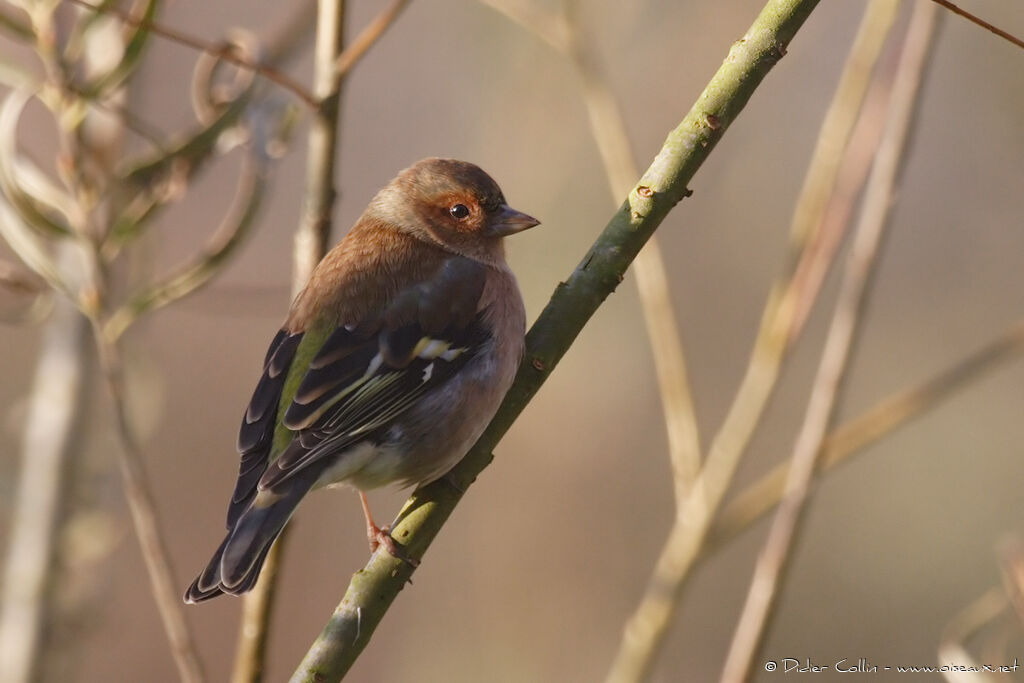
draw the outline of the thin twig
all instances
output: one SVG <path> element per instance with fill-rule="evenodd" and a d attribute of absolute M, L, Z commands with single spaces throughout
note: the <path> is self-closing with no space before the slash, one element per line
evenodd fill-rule
<path fill-rule="evenodd" d="M 734 44 L 721 67 L 677 128 L 670 133 L 662 149 L 570 277 L 555 290 L 551 300 L 527 335 L 525 360 L 504 402 L 481 439 L 446 477 L 414 492 L 393 526 L 392 535 L 402 543 L 411 559 L 420 560 L 472 482 L 491 461 L 494 447 L 549 376 L 590 317 L 615 288 L 645 242 L 669 212 L 688 193 L 687 184 L 744 107 L 755 90 L 784 53 L 791 40 L 817 4 L 817 0 L 770 0 L 742 40 Z M 378 551 L 353 578 L 345 595 L 291 679 L 295 683 L 314 681 L 329 683 L 340 679 L 365 647 L 391 604 L 412 575 L 412 564 Z"/>
<path fill-rule="evenodd" d="M 640 601 L 625 625 L 623 636 L 606 680 L 610 683 L 631 683 L 647 679 L 675 615 L 687 579 L 698 556 L 715 513 L 728 489 L 737 466 L 772 395 L 788 350 L 793 345 L 793 321 L 796 310 L 795 302 L 816 297 L 819 290 L 808 292 L 812 282 L 796 276 L 804 259 L 831 259 L 831 252 L 812 250 L 828 201 L 818 199 L 817 193 L 831 193 L 839 156 L 845 151 L 855 120 L 835 110 L 840 106 L 859 109 L 868 80 L 860 74 L 871 72 L 881 53 L 881 46 L 895 16 L 896 0 L 874 0 L 866 10 L 835 94 L 819 136 L 829 139 L 818 143 L 792 220 L 791 231 L 795 252 L 769 298 L 747 368 L 725 420 L 712 441 L 704 466 L 691 494 L 677 514 Z"/>
<path fill-rule="evenodd" d="M 792 301 L 793 309 L 789 336 L 791 345 L 799 338 L 817 300 L 819 292 L 846 234 L 857 205 L 881 137 L 886 109 L 891 92 L 895 65 L 886 63 L 884 69 L 877 69 L 862 103 L 858 117 L 835 175 L 830 196 L 823 214 L 819 215 L 818 224 L 793 274 L 794 290 L 800 292 L 800 296 Z M 880 51 L 886 34 L 874 34 Z M 870 65 L 864 65 L 864 78 L 870 75 Z M 894 1 L 889 17 L 894 18 L 897 5 Z"/>
<path fill-rule="evenodd" d="M 104 325 L 104 333 L 110 341 L 119 338 L 135 321 L 145 314 L 179 300 L 207 284 L 219 271 L 222 264 L 233 254 L 248 234 L 265 194 L 268 167 L 256 153 L 249 157 L 241 170 L 236 195 L 226 217 L 205 246 L 175 272 L 137 294 L 111 314 Z"/>
<path fill-rule="evenodd" d="M 657 235 L 653 235 L 640 252 L 632 265 L 655 367 L 668 439 L 676 504 L 681 506 L 699 472 L 701 451 L 697 421 L 688 375 L 684 349 L 671 299 L 665 265 Z M 626 194 L 640 175 L 619 104 L 591 43 L 582 37 L 575 0 L 566 0 L 565 34 L 568 40 L 563 50 L 574 66 L 580 79 L 592 134 L 599 149 L 613 202 Z"/>
<path fill-rule="evenodd" d="M 677 504 L 681 505 L 699 471 L 700 463 L 699 433 L 682 343 L 669 291 L 668 280 L 658 238 L 654 234 L 637 256 L 632 268 L 636 276 L 639 296 L 654 360 L 668 439 Z M 580 80 L 593 138 L 597 144 L 613 202 L 627 193 L 640 175 L 626 130 L 621 109 L 590 42 L 583 39 L 574 0 L 567 0 L 564 14 L 549 14 L 529 3 L 489 0 L 480 1 L 533 33 L 571 61 Z"/>
<path fill-rule="evenodd" d="M 128 414 L 119 349 L 116 342 L 108 340 L 98 322 L 93 320 L 94 336 L 99 352 L 101 369 L 113 402 L 118 437 L 120 442 L 119 459 L 125 493 L 149 576 L 153 594 L 171 646 L 171 650 L 182 681 L 199 682 L 204 680 L 202 669 L 184 614 L 172 568 L 171 557 L 160 529 L 155 502 L 143 464 L 143 458 Z"/>
<path fill-rule="evenodd" d="M 966 641 L 980 629 L 1006 611 L 1010 605 L 1003 585 L 996 585 L 989 589 L 957 614 L 943 629 L 938 650 L 939 664 L 955 663 L 969 667 L 973 666 L 980 670 L 981 666 L 966 648 Z M 1001 680 L 993 676 L 987 676 L 978 671 L 950 671 L 942 674 L 949 683 L 995 683 Z"/>
<path fill-rule="evenodd" d="M 344 49 L 345 4 L 343 0 L 318 0 L 317 28 L 314 52 L 314 73 L 313 94 L 322 105 L 316 110 L 309 134 L 306 173 L 306 194 L 293 246 L 292 295 L 297 295 L 305 285 L 315 267 L 326 253 L 332 222 L 332 213 L 336 199 L 336 165 L 339 131 L 340 100 L 344 76 L 337 68 L 337 61 Z M 264 670 L 269 627 L 282 552 L 276 551 L 269 555 L 261 573 L 265 574 L 244 598 L 244 618 L 238 639 L 232 683 L 259 683 Z M 287 526 L 274 545 L 282 547 L 289 532 Z"/>
<path fill-rule="evenodd" d="M 964 10 L 948 0 L 931 0 L 954 13 L 1008 41 L 1019 47 L 1024 48 L 1024 41 Z"/>
<path fill-rule="evenodd" d="M 46 290 L 46 284 L 44 280 L 33 272 L 25 270 L 5 260 L 0 260 L 0 286 L 20 294 L 35 295 L 40 294 Z"/>
<path fill-rule="evenodd" d="M 519 24 L 545 42 L 555 50 L 563 53 L 567 51 L 570 39 L 570 30 L 566 17 L 562 14 L 547 12 L 537 6 L 536 0 L 480 0 L 481 4 L 488 6 Z"/>
<path fill-rule="evenodd" d="M 32 29 L 30 22 L 24 21 L 21 17 L 17 17 L 12 13 L 6 9 L 0 8 L 0 28 L 10 36 L 25 41 L 31 41 L 35 39 L 35 34 Z"/>
<path fill-rule="evenodd" d="M 84 318 L 69 301 L 59 296 L 43 335 L 27 414 L 25 418 L 20 475 L 12 506 L 10 537 L 4 568 L 2 606 L 0 611 L 0 680 L 4 683 L 24 683 L 39 679 L 50 592 L 55 567 L 53 560 L 57 534 L 65 509 L 68 463 L 78 447 L 77 426 L 83 410 L 89 375 L 89 328 Z M 74 248 L 65 244 L 62 263 L 75 260 L 68 252 Z"/>
<path fill-rule="evenodd" d="M 263 680 L 266 663 L 266 651 L 269 634 L 269 625 L 273 611 L 278 583 L 278 573 L 280 569 L 280 556 L 284 549 L 287 536 L 280 536 L 270 549 L 255 587 L 243 600 L 238 643 L 231 679 L 232 683 L 253 683 Z"/>
<path fill-rule="evenodd" d="M 777 601 L 778 592 L 803 515 L 812 477 L 830 424 L 834 417 L 838 394 L 842 387 L 865 307 L 866 297 L 885 233 L 917 103 L 919 89 L 931 45 L 938 12 L 935 5 L 919 2 L 915 8 L 893 90 L 886 126 L 866 192 L 864 207 L 844 276 L 805 416 L 795 444 L 785 492 L 756 565 L 750 588 L 723 671 L 722 683 L 737 683 L 751 679 L 753 660 L 765 636 L 767 624 Z"/>
<path fill-rule="evenodd" d="M 818 468 L 819 472 L 829 470 L 918 417 L 926 413 L 999 365 L 1024 355 L 1024 322 L 1019 322 L 983 346 L 917 386 L 896 393 L 880 401 L 864 412 L 837 427 L 826 437 Z M 722 510 L 709 531 L 702 554 L 712 552 L 769 511 L 781 500 L 790 464 L 788 460 L 779 464 L 733 498 Z"/>
<path fill-rule="evenodd" d="M 278 66 L 293 59 L 299 54 L 305 52 L 304 48 L 310 44 L 315 31 L 317 2 L 313 0 L 299 0 L 281 6 L 288 8 L 287 18 L 282 22 L 275 22 L 272 30 L 263 40 L 267 62 Z"/>
<path fill-rule="evenodd" d="M 255 62 L 241 55 L 231 46 L 210 43 L 185 33 L 154 22 L 137 19 L 128 12 L 108 4 L 97 6 L 86 0 L 64 0 L 93 11 L 110 14 L 130 25 L 139 27 L 168 40 L 217 57 L 237 66 L 250 70 L 273 82 L 292 93 L 313 109 L 319 108 L 319 101 L 301 85 L 279 70 L 264 63 Z"/>
<path fill-rule="evenodd" d="M 394 0 L 391 4 L 382 10 L 353 40 L 338 56 L 335 63 L 336 77 L 342 78 L 362 59 L 372 46 L 376 44 L 381 37 L 399 16 L 408 4 L 410 0 Z"/>

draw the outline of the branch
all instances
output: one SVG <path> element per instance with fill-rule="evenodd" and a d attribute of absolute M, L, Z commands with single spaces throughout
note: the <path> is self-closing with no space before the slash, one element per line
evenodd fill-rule
<path fill-rule="evenodd" d="M 743 40 L 735 43 L 722 66 L 678 127 L 671 132 L 656 158 L 568 280 L 557 287 L 550 302 L 528 333 L 525 361 L 501 408 L 480 440 L 447 476 L 415 492 L 398 516 L 392 533 L 415 561 L 421 558 L 471 483 L 491 461 L 493 448 L 539 389 L 604 299 L 615 290 L 633 259 L 670 210 L 690 192 L 686 186 L 772 67 L 780 60 L 792 38 L 817 4 L 816 0 L 770 0 Z M 350 667 L 413 572 L 411 565 L 378 550 L 354 577 L 345 596 L 293 676 L 292 681 L 338 681 Z"/>
<path fill-rule="evenodd" d="M 180 267 L 175 273 L 152 285 L 118 308 L 103 325 L 104 335 L 110 340 L 116 340 L 137 320 L 146 313 L 165 306 L 192 293 L 206 284 L 219 272 L 224 262 L 231 256 L 246 237 L 253 223 L 265 194 L 268 167 L 256 151 L 246 161 L 240 174 L 238 190 L 232 207 L 205 247 L 194 256 L 190 262 Z"/>
<path fill-rule="evenodd" d="M 145 19 L 136 18 L 129 13 L 105 3 L 101 6 L 93 4 L 87 0 L 65 0 L 65 1 L 96 12 L 107 13 L 117 17 L 124 22 L 176 43 L 198 50 L 259 74 L 292 93 L 312 109 L 316 109 L 320 104 L 315 97 L 306 91 L 304 87 L 277 69 L 264 63 L 255 62 L 236 52 L 231 46 L 212 44 L 184 33 Z"/>
<path fill-rule="evenodd" d="M 699 472 L 701 452 L 698 427 L 683 345 L 671 300 L 665 264 L 657 236 L 653 235 L 634 260 L 633 268 L 657 377 L 668 440 L 676 504 L 681 507 Z M 566 23 L 568 40 L 566 50 L 581 80 L 593 136 L 599 148 L 613 200 L 627 192 L 639 174 L 620 107 L 590 42 L 582 39 L 574 0 L 569 0 Z"/>
<path fill-rule="evenodd" d="M 980 671 L 944 673 L 944 678 L 950 683 L 996 683 L 1003 680 L 1003 677 L 988 676 L 981 673 L 982 665 L 970 653 L 966 647 L 966 641 L 980 629 L 1006 612 L 1010 605 L 1003 585 L 997 585 L 992 587 L 960 611 L 943 629 L 938 649 L 939 664 L 953 662 L 969 667 L 975 667 Z"/>
<path fill-rule="evenodd" d="M 964 10 L 948 0 L 931 0 L 954 13 L 1008 41 L 1020 48 L 1024 48 L 1024 41 Z"/>
<path fill-rule="evenodd" d="M 633 265 L 659 387 L 673 473 L 676 500 L 681 504 L 698 473 L 700 464 L 700 448 L 698 428 L 682 343 L 669 291 L 667 274 L 657 237 L 653 235 L 638 255 Z M 580 80 L 592 135 L 598 147 L 613 202 L 628 191 L 639 174 L 620 107 L 592 45 L 582 38 L 575 0 L 567 0 L 564 14 L 549 14 L 531 5 L 507 0 L 480 0 L 486 5 L 505 16 L 546 42 L 570 61 Z"/>
<path fill-rule="evenodd" d="M 985 345 L 919 385 L 887 397 L 860 415 L 842 424 L 830 433 L 823 444 L 818 471 L 827 471 L 840 464 L 914 419 L 926 413 L 1000 364 L 1010 361 L 1024 354 L 1024 322 L 1019 322 Z M 790 463 L 788 459 L 778 465 L 731 500 L 712 525 L 702 551 L 703 556 L 716 549 L 769 511 L 781 500 Z"/>
<path fill-rule="evenodd" d="M 607 678 L 612 683 L 639 681 L 647 677 L 671 624 L 689 574 L 699 554 L 712 519 L 731 482 L 734 473 L 772 395 L 784 361 L 795 340 L 795 320 L 799 302 L 813 302 L 820 291 L 812 279 L 800 275 L 805 269 L 826 271 L 834 253 L 817 247 L 831 194 L 834 198 L 837 174 L 855 122 L 848 109 L 858 110 L 897 8 L 896 0 L 874 0 L 866 10 L 826 117 L 794 211 L 791 226 L 792 252 L 786 268 L 768 299 L 748 366 L 729 411 L 713 441 L 693 493 L 678 512 L 657 560 L 641 600 L 625 625 L 623 637 Z M 846 227 L 841 225 L 838 238 Z"/>
<path fill-rule="evenodd" d="M 187 626 L 173 574 L 171 559 L 159 525 L 155 502 L 144 467 L 142 455 L 128 414 L 120 355 L 116 340 L 108 339 L 98 321 L 94 320 L 93 327 L 103 375 L 113 402 L 118 437 L 120 441 L 119 460 L 125 493 L 144 560 L 147 566 L 153 596 L 158 608 L 181 680 L 192 683 L 205 680 L 190 631 Z"/>
<path fill-rule="evenodd" d="M 795 444 L 785 492 L 756 565 L 749 591 L 726 661 L 722 679 L 723 683 L 737 683 L 750 680 L 753 660 L 764 639 L 768 622 L 776 604 L 778 592 L 803 516 L 813 476 L 827 431 L 834 417 L 837 397 L 846 377 L 850 359 L 863 317 L 867 294 L 885 233 L 917 103 L 920 85 L 932 43 L 938 12 L 933 4 L 917 3 L 913 14 L 896 79 L 883 137 L 867 189 L 862 213 L 804 419 Z"/>
<path fill-rule="evenodd" d="M 4 570 L 2 609 L 0 613 L 0 659 L 4 664 L 0 679 L 8 683 L 37 680 L 45 650 L 43 646 L 47 612 L 52 600 L 55 549 L 60 521 L 65 512 L 68 465 L 79 445 L 77 429 L 84 406 L 83 398 L 88 384 L 89 352 L 88 326 L 85 319 L 69 301 L 59 297 L 44 333 L 24 427 L 20 474 L 12 506 L 10 537 Z M 65 244 L 62 262 L 73 262 L 72 247 Z"/>
<path fill-rule="evenodd" d="M 309 134 L 306 173 L 306 193 L 299 224 L 294 237 L 293 254 L 292 295 L 297 295 L 305 285 L 315 267 L 325 254 L 330 234 L 332 213 L 337 194 L 335 189 L 340 101 L 344 74 L 337 69 L 337 61 L 344 48 L 345 0 L 318 0 L 316 40 L 314 52 L 314 95 L 321 105 L 316 111 Z M 267 558 L 259 579 L 253 590 L 243 598 L 242 627 L 239 632 L 232 683 L 260 683 L 265 666 L 267 640 L 282 555 L 281 549 L 289 533 L 286 526 Z"/>
<path fill-rule="evenodd" d="M 409 0 L 393 0 L 393 2 L 376 16 L 337 57 L 335 61 L 335 78 L 343 79 L 352 68 L 358 63 L 394 22 L 408 5 Z"/>

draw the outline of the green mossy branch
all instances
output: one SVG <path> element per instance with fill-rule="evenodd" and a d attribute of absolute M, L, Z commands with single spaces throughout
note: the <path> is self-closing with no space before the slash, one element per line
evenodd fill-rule
<path fill-rule="evenodd" d="M 449 475 L 415 492 L 403 507 L 391 533 L 413 559 L 419 561 L 471 483 L 493 458 L 492 450 L 545 381 L 597 308 L 616 288 L 638 252 L 671 209 L 689 193 L 687 185 L 731 123 L 735 120 L 763 78 L 785 53 L 788 45 L 819 0 L 770 0 L 744 37 L 734 44 L 725 61 L 679 126 L 670 133 L 662 149 L 567 281 L 559 284 L 528 335 L 526 356 L 510 392 L 483 436 Z M 379 550 L 353 578 L 345 595 L 291 679 L 293 683 L 340 681 L 369 641 L 377 625 L 412 574 L 414 567 Z"/>

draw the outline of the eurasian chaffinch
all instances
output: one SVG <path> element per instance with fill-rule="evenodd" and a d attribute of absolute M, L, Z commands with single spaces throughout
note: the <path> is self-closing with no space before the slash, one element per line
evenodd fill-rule
<path fill-rule="evenodd" d="M 348 234 L 319 263 L 266 354 L 264 368 L 242 421 L 237 447 L 242 461 L 227 515 L 227 534 L 206 568 L 185 592 L 185 602 L 196 603 L 224 593 L 241 594 L 253 588 L 269 549 L 304 496 L 312 489 L 342 482 L 360 490 L 372 550 L 381 542 L 396 552 L 389 532 L 374 525 L 363 491 L 388 484 L 421 485 L 441 477 L 460 460 L 488 424 L 512 382 L 524 349 L 525 316 L 521 293 L 504 257 L 503 238 L 539 224 L 534 218 L 508 207 L 499 186 L 475 164 L 432 157 L 407 168 L 377 194 Z"/>

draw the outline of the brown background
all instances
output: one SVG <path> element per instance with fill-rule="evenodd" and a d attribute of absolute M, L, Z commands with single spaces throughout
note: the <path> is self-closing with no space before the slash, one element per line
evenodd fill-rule
<path fill-rule="evenodd" d="M 591 681 L 603 675 L 669 526 L 673 505 L 660 407 L 634 285 L 629 278 L 593 319 L 546 386 L 497 449 L 497 459 L 468 494 L 350 675 L 354 681 Z M 1021 530 L 1024 363 L 1018 362 L 977 384 L 835 473 L 817 490 L 765 654 L 827 663 L 863 657 L 882 665 L 933 664 L 941 628 L 956 612 L 999 580 L 994 547 L 1004 536 Z M 426 155 L 454 156 L 477 162 L 498 180 L 512 205 L 540 218 L 544 225 L 509 242 L 531 320 L 603 226 L 613 209 L 572 68 L 545 45 L 481 4 L 447 0 L 414 3 L 351 77 L 344 97 L 337 235 L 348 229 L 372 194 L 401 168 Z M 903 185 L 841 415 L 852 416 L 887 394 L 936 372 L 1018 320 L 1024 308 L 1024 114 L 1024 54 L 951 15 L 940 30 Z M 823 2 L 692 183 L 693 194 L 660 227 L 705 445 L 724 415 L 741 376 L 767 289 L 782 265 L 791 206 L 864 2 Z M 267 344 L 287 309 L 291 237 L 301 201 L 304 147 L 301 136 L 275 172 L 274 187 L 253 239 L 210 289 L 153 316 L 129 336 L 137 414 L 146 429 L 146 454 L 182 590 L 220 540 L 225 503 L 236 471 L 234 433 Z M 70 651 L 67 681 L 176 680 L 121 494 L 104 395 L 94 389 L 83 444 L 78 497 L 91 512 L 84 535 L 99 555 L 74 570 L 80 605 L 74 625 L 62 627 L 59 646 Z M 581 3 L 587 36 L 599 45 L 643 167 L 760 9 L 761 1 L 618 3 Z M 287 678 L 367 554 L 357 497 L 345 491 L 315 493 L 300 509 L 288 549 L 267 680 Z M 765 529 L 763 522 L 699 568 L 659 663 L 655 681 L 704 681 L 717 676 Z M 738 479 L 746 483 L 788 454 L 818 356 L 826 317 L 819 310 L 790 365 Z M 0 385 L 0 540 L 6 541 L 24 405 L 40 328 L 0 327 L 4 380 Z M 216 224 L 232 188 L 236 155 L 216 165 L 162 221 L 148 251 L 154 268 L 165 268 L 193 249 Z M 194 53 L 157 39 L 149 55 L 134 105 L 140 115 L 170 131 L 190 124 L 187 90 Z M 176 1 L 167 6 L 162 22 L 211 39 L 236 24 L 264 32 L 289 11 L 275 3 Z M 222 599 L 187 610 L 212 681 L 227 678 L 240 601 Z M 1024 19 L 1014 1 L 980 0 L 963 5 L 1019 35 Z M 405 497 L 391 490 L 371 495 L 379 516 L 390 518 Z M 353 2 L 350 31 L 375 15 L 379 3 Z M 308 80 L 308 56 L 293 71 Z"/>

